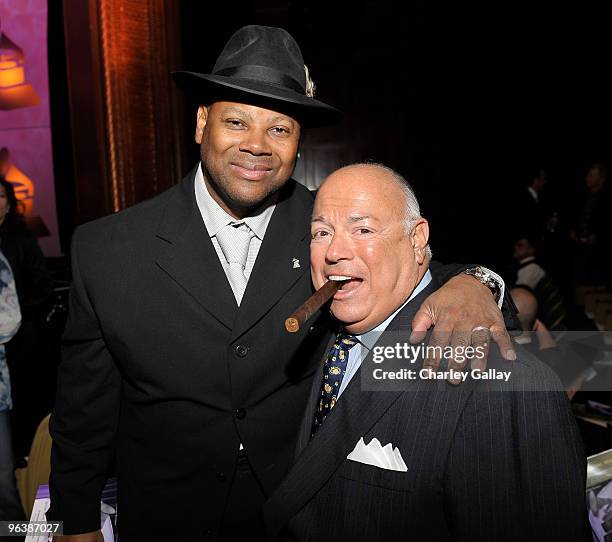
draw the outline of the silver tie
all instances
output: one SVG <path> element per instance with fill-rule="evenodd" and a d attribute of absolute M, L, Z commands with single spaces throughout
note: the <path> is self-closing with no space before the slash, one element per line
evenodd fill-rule
<path fill-rule="evenodd" d="M 244 273 L 251 240 L 254 234 L 245 223 L 227 225 L 216 234 L 217 241 L 228 264 L 227 271 L 227 275 L 238 305 L 240 305 L 247 283 L 247 279 Z"/>

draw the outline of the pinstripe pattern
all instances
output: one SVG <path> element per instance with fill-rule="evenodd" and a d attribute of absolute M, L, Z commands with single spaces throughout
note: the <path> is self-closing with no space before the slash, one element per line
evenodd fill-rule
<path fill-rule="evenodd" d="M 266 520 L 270 534 L 281 540 L 343 541 L 442 540 L 479 541 L 552 540 L 571 541 L 588 540 L 584 495 L 586 463 L 573 417 L 556 376 L 543 364 L 525 353 L 513 366 L 513 387 L 556 391 L 508 391 L 503 384 L 468 381 L 455 389 L 436 381 L 415 381 L 408 392 L 361 392 L 359 378 L 353 380 L 319 432 L 309 444 L 300 439 L 299 455 L 291 472 L 266 505 Z M 361 435 L 367 443 L 374 437 L 398 447 L 409 470 L 405 473 L 385 470 L 345 459 Z M 421 299 L 415 298 L 389 327 L 398 330 L 399 317 L 409 322 Z M 502 370 L 508 367 L 492 347 L 488 366 Z"/>

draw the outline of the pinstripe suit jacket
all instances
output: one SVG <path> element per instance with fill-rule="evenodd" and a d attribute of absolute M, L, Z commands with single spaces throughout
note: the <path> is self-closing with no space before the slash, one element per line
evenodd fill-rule
<path fill-rule="evenodd" d="M 417 540 L 446 541 L 559 540 L 576 541 L 589 539 L 584 500 L 586 462 L 573 416 L 556 375 L 528 353 L 519 352 L 519 361 L 512 365 L 514 387 L 533 391 L 508 391 L 507 386 L 469 380 L 455 388 L 440 381 L 411 381 L 408 391 L 362 391 L 359 374 L 355 376 L 315 437 L 310 439 L 312 418 L 321 382 L 315 379 L 301 430 L 295 464 L 279 488 L 272 495 L 264 508 L 270 539 L 309 541 L 370 541 Z M 398 447 L 408 468 L 407 473 L 387 470 L 345 459 L 362 436 L 367 444 L 374 437 Z M 433 283 L 401 311 L 387 329 L 404 335 L 421 301 L 435 289 Z M 508 371 L 508 365 L 492 347 L 487 366 Z"/>

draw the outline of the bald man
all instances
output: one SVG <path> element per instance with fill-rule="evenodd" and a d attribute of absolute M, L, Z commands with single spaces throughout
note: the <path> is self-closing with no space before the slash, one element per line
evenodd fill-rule
<path fill-rule="evenodd" d="M 531 290 L 523 286 L 511 288 L 510 294 L 517 309 L 519 321 L 523 332 L 528 332 L 532 331 L 537 316 L 538 308 L 537 298 Z"/>
<path fill-rule="evenodd" d="M 576 392 L 580 390 L 585 383 L 595 377 L 596 373 L 584 348 L 570 341 L 559 344 L 553 335 L 538 317 L 538 301 L 533 291 L 528 287 L 520 285 L 510 289 L 510 294 L 518 312 L 518 316 L 523 332 L 512 339 L 522 346 L 552 369 L 559 377 L 566 391 L 568 398 L 572 399 Z"/>
<path fill-rule="evenodd" d="M 422 376 L 423 356 L 403 363 L 414 368 L 414 376 L 400 369 L 387 392 L 368 387 L 369 376 L 383 372 L 388 360 L 376 360 L 402 351 L 389 346 L 389 339 L 410 332 L 411 320 L 422 299 L 438 288 L 429 271 L 429 228 L 411 188 L 401 176 L 382 165 L 358 164 L 334 172 L 318 191 L 311 224 L 311 276 L 317 289 L 330 279 L 343 282 L 329 308 L 337 322 L 319 373 L 315 378 L 300 431 L 296 459 L 292 469 L 264 507 L 268 532 L 271 540 L 316 541 L 462 540 L 466 541 L 543 540 L 588 540 L 584 501 L 585 461 L 573 416 L 557 377 L 543 364 L 525 352 L 511 368 L 511 380 L 492 386 L 464 367 L 468 377 L 460 387 Z M 492 344 L 487 374 L 509 368 Z"/>

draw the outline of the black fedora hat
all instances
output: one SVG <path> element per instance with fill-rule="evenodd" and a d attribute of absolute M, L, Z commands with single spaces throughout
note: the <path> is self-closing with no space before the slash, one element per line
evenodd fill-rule
<path fill-rule="evenodd" d="M 305 127 L 323 126 L 339 121 L 343 116 L 340 111 L 307 95 L 307 78 L 303 58 L 298 44 L 288 32 L 280 28 L 252 25 L 241 28 L 234 33 L 218 57 L 211 74 L 205 74 L 185 71 L 173 72 L 174 79 L 180 88 L 202 103 L 212 99 L 225 99 L 231 101 L 238 101 L 284 112 L 295 118 Z"/>

